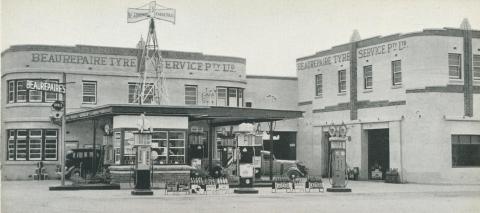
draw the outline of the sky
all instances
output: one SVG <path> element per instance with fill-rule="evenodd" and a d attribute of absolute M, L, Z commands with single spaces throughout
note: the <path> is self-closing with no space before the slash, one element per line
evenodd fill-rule
<path fill-rule="evenodd" d="M 480 29 L 480 0 L 368 0 L 243 0 L 157 0 L 157 4 L 176 9 L 176 24 L 160 21 L 156 22 L 157 33 L 160 49 L 180 51 L 199 52 L 210 55 L 234 56 L 247 59 L 246 73 L 250 75 L 296 76 L 296 59 L 348 42 L 354 29 L 358 30 L 362 39 L 380 35 L 384 36 L 392 34 L 413 32 L 428 28 L 459 27 L 464 18 L 468 18 L 473 29 Z M 77 44 L 119 47 L 135 47 L 141 36 L 146 37 L 148 22 L 127 23 L 127 8 L 136 8 L 147 4 L 149 0 L 1 0 L 1 50 L 6 50 L 10 45 L 25 44 L 36 44 L 73 46 Z"/>

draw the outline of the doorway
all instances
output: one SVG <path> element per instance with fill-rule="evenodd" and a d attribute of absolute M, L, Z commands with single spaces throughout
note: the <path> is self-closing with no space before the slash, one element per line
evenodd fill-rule
<path fill-rule="evenodd" d="M 385 179 L 385 173 L 389 168 L 389 129 L 377 129 L 373 130 L 368 130 L 368 167 L 369 179 L 374 180 L 381 180 Z"/>

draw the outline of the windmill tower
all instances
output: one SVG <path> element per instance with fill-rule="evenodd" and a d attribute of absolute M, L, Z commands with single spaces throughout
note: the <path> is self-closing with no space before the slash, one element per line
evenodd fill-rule
<path fill-rule="evenodd" d="M 145 104 L 166 104 L 168 99 L 168 94 L 166 86 L 165 74 L 163 70 L 162 59 L 160 50 L 158 44 L 155 27 L 155 19 L 166 21 L 173 23 L 175 23 L 175 10 L 158 5 L 155 1 L 150 2 L 150 3 L 139 8 L 129 8 L 127 19 L 128 23 L 132 23 L 148 19 L 150 19 L 147 38 L 144 42 L 142 37 L 137 46 L 138 51 L 137 58 L 137 70 L 139 77 L 135 86 L 134 99 L 134 103 Z"/>

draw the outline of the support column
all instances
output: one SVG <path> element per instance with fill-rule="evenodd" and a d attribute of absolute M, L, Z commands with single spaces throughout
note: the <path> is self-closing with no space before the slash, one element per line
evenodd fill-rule
<path fill-rule="evenodd" d="M 209 139 L 207 140 L 208 152 L 208 164 L 209 172 L 212 168 L 213 154 L 213 143 L 215 139 L 214 133 L 215 131 L 215 127 L 213 126 L 212 125 L 210 121 L 208 121 L 209 135 Z"/>
<path fill-rule="evenodd" d="M 271 182 L 273 179 L 273 162 L 274 148 L 273 137 L 273 123 L 274 122 L 270 121 L 270 152 L 269 165 L 269 169 L 270 173 L 269 176 Z"/>
<path fill-rule="evenodd" d="M 357 43 L 356 41 L 352 41 L 350 51 L 350 103 L 350 120 L 357 120 L 358 114 L 357 109 L 358 111 L 357 100 L 357 53 L 356 55 L 357 49 Z"/>
<path fill-rule="evenodd" d="M 92 170 L 94 175 L 95 175 L 97 170 L 96 163 L 97 159 L 96 158 L 96 135 L 97 123 L 97 119 L 93 119 L 93 148 L 92 165 Z"/>
<path fill-rule="evenodd" d="M 472 117 L 473 115 L 473 94 L 472 61 L 472 35 L 471 30 L 467 27 L 466 26 L 463 30 L 463 44 L 464 66 L 464 115 L 467 116 Z"/>

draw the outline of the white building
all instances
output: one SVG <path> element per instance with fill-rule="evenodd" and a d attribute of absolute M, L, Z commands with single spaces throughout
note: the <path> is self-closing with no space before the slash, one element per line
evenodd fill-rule
<path fill-rule="evenodd" d="M 353 41 L 297 59 L 299 110 L 305 111 L 304 118 L 299 123 L 297 153 L 298 159 L 306 161 L 312 173 L 326 175 L 328 171 L 328 138 L 327 129 L 329 125 L 345 123 L 348 127 L 347 156 L 348 168 L 358 167 L 360 171 L 360 179 L 369 179 L 373 168 L 378 164 L 383 172 L 391 168 L 398 168 L 402 182 L 457 183 L 480 183 L 480 30 L 444 28 L 404 34 L 398 34 Z"/>

